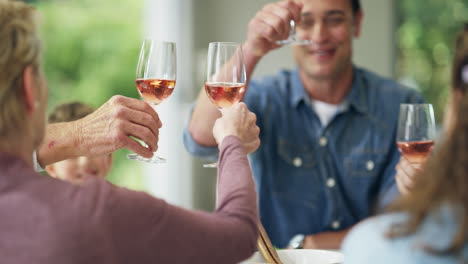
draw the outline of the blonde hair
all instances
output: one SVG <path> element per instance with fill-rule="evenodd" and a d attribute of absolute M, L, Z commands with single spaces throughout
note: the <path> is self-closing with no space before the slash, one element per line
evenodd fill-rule
<path fill-rule="evenodd" d="M 7 0 L 0 0 L 0 138 L 7 138 L 17 134 L 23 126 L 22 122 L 25 116 L 25 108 L 20 106 L 23 99 L 22 87 L 23 83 L 23 73 L 26 67 L 31 65 L 36 73 L 39 73 L 41 58 L 41 46 L 37 30 L 37 11 L 32 7 L 19 1 Z"/>
<path fill-rule="evenodd" d="M 80 102 L 69 102 L 71 103 L 66 103 L 56 106 L 52 112 L 49 115 L 48 119 L 49 123 L 54 123 L 74 121 L 82 118 L 94 112 L 94 108 L 88 105 L 84 104 Z"/>

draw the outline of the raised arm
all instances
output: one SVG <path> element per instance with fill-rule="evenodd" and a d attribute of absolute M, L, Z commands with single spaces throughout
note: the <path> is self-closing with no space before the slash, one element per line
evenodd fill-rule
<path fill-rule="evenodd" d="M 259 143 L 258 135 L 259 131 L 255 123 L 255 115 L 248 110 L 244 103 L 240 103 L 223 112 L 223 117 L 217 120 L 214 129 L 215 138 L 219 144 L 220 153 L 218 175 L 216 211 L 212 213 L 189 210 L 170 205 L 161 200 L 156 199 L 144 194 L 121 189 L 113 189 L 116 193 L 105 198 L 109 215 L 95 217 L 108 222 L 103 223 L 115 243 L 119 253 L 118 259 L 124 263 L 218 263 L 231 264 L 238 263 L 251 255 L 255 249 L 258 232 L 257 228 L 258 218 L 257 202 L 255 189 L 251 171 L 244 146 L 247 141 L 251 145 L 258 147 Z M 166 178 L 171 175 L 159 175 Z M 256 133 L 257 137 L 250 137 Z"/>
<path fill-rule="evenodd" d="M 81 156 L 97 156 L 107 154 L 122 148 L 126 148 L 145 157 L 151 157 L 157 148 L 159 129 L 162 125 L 157 114 L 151 106 L 141 100 L 119 96 L 114 96 L 93 113 L 77 121 L 52 124 L 48 125 L 46 129 L 45 137 L 42 144 L 37 151 L 37 156 L 39 164 L 43 167 L 49 164 L 66 159 Z M 148 144 L 151 148 L 146 148 L 130 137 L 131 136 L 141 139 Z"/>
<path fill-rule="evenodd" d="M 249 23 L 248 28 L 247 38 L 242 46 L 246 68 L 247 78 L 246 89 L 252 74 L 257 64 L 264 55 L 280 46 L 275 43 L 278 40 L 287 39 L 290 29 L 290 20 L 294 18 L 295 22 L 300 20 L 300 11 L 303 5 L 290 0 L 267 4 L 263 7 Z M 218 110 L 212 104 L 202 88 L 199 93 L 189 126 L 189 131 L 196 142 L 201 145 L 206 146 L 216 146 L 216 142 L 212 134 L 212 130 L 215 120 L 221 116 Z"/>

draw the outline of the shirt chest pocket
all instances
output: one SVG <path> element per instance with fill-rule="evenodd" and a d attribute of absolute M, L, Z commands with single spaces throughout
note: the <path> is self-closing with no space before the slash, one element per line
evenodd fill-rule
<path fill-rule="evenodd" d="M 353 177 L 367 177 L 365 178 L 373 177 L 377 177 L 382 170 L 385 165 L 385 159 L 386 153 L 383 151 L 359 151 L 350 155 L 344 159 L 344 164 L 345 172 L 349 175 Z"/>
<path fill-rule="evenodd" d="M 303 168 L 307 169 L 308 168 L 312 168 L 315 166 L 316 162 L 315 156 L 312 148 L 305 145 L 302 145 L 289 142 L 285 140 L 280 139 L 278 142 L 278 154 L 284 164 L 291 167 L 291 169 L 297 168 L 298 169 Z"/>
<path fill-rule="evenodd" d="M 285 201 L 292 202 L 297 205 L 301 204 L 307 207 L 312 207 L 316 204 L 318 192 L 314 189 L 319 188 L 319 180 L 315 171 L 317 162 L 313 149 L 303 144 L 296 144 L 289 141 L 280 139 L 277 143 L 277 154 L 278 158 L 273 171 L 273 182 L 274 194 Z"/>

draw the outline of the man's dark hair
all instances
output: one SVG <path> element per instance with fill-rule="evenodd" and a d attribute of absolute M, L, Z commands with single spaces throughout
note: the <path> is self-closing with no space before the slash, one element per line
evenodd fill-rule
<path fill-rule="evenodd" d="M 360 0 L 353 0 L 351 1 L 352 5 L 352 10 L 354 15 L 356 15 L 359 10 L 361 9 L 361 5 Z"/>

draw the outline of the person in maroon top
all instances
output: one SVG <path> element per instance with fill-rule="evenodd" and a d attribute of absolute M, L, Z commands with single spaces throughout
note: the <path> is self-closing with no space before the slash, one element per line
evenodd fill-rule
<path fill-rule="evenodd" d="M 255 123 L 255 117 L 242 102 L 223 112 L 223 116 L 217 120 L 213 130 L 214 137 L 218 141 L 220 150 L 217 192 L 216 211 L 211 213 L 182 209 L 146 194 L 117 187 L 101 179 L 92 179 L 80 185 L 75 185 L 49 177 L 40 176 L 34 171 L 32 153 L 44 139 L 46 123 L 45 114 L 48 90 L 41 66 L 41 49 L 35 21 L 36 11 L 31 7 L 19 1 L 0 0 L 0 210 L 2 214 L 0 222 L 0 264 L 29 264 L 150 263 L 236 263 L 250 256 L 254 251 L 258 233 L 257 226 L 258 220 L 256 195 L 250 167 L 246 155 L 257 148 L 259 144 L 258 134 L 259 130 Z M 115 101 L 125 101 L 129 106 L 137 107 L 136 101 L 115 97 Z M 156 113 L 154 121 L 161 125 Z"/>

